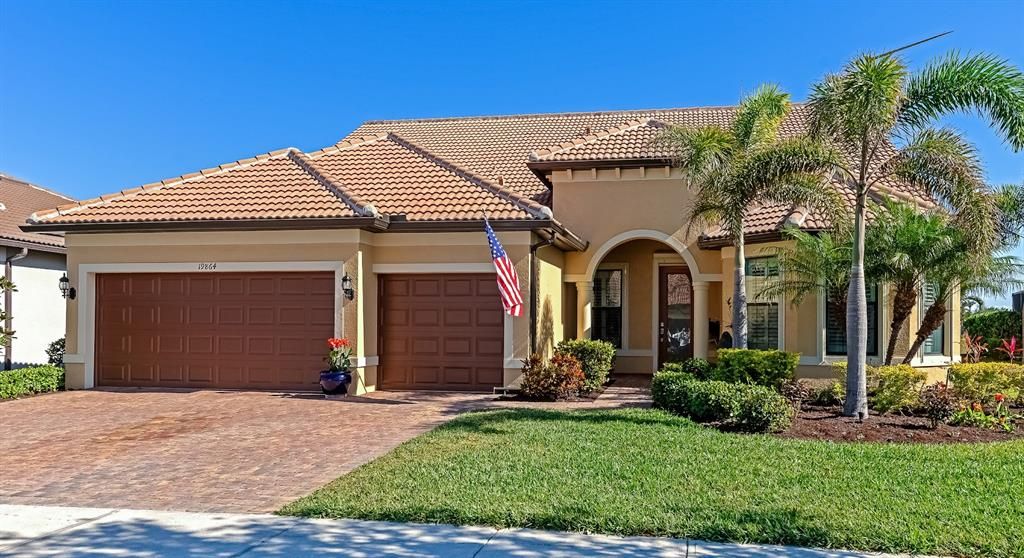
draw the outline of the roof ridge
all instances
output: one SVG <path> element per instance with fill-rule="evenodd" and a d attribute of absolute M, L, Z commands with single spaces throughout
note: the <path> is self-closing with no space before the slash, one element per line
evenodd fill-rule
<path fill-rule="evenodd" d="M 44 192 L 51 195 L 65 199 L 69 201 L 76 201 L 75 199 L 50 189 L 17 177 L 1 172 L 0 173 L 0 177 L 7 179 Z"/>
<path fill-rule="evenodd" d="M 299 166 L 305 172 L 309 174 L 326 188 L 339 197 L 357 213 L 363 216 L 372 217 L 378 217 L 380 214 L 373 204 L 364 200 L 341 181 L 338 180 L 327 171 L 316 165 L 312 158 L 308 155 L 299 151 L 290 151 L 287 156 L 290 160 Z"/>
<path fill-rule="evenodd" d="M 528 157 L 530 161 L 536 161 L 554 154 L 560 154 L 580 146 L 594 143 L 607 137 L 638 129 L 649 125 L 666 128 L 668 124 L 654 118 L 649 118 L 644 120 L 631 120 L 619 125 L 613 126 L 581 136 L 576 137 L 556 145 L 545 148 L 536 149 L 530 153 Z"/>
<path fill-rule="evenodd" d="M 50 210 L 42 210 L 32 213 L 27 220 L 31 223 L 37 223 L 43 220 L 63 215 L 116 200 L 130 198 L 144 192 L 149 192 L 207 177 L 219 175 L 243 168 L 247 168 L 266 160 L 282 158 L 292 151 L 299 151 L 293 147 L 286 148 L 269 152 L 202 170 L 197 172 L 189 173 L 113 193 L 74 202 L 74 203 L 62 205 Z"/>
<path fill-rule="evenodd" d="M 354 139 L 344 139 L 331 146 L 327 147 L 311 152 L 305 154 L 312 158 L 319 158 L 320 156 L 358 147 L 372 143 L 387 138 L 389 132 L 382 132 L 380 133 L 367 135 Z"/>
<path fill-rule="evenodd" d="M 633 109 L 611 110 L 541 113 L 506 114 L 496 115 L 479 115 L 448 117 L 393 119 L 364 120 L 363 125 L 369 124 L 414 123 L 420 122 L 424 123 L 435 122 L 480 120 L 525 119 L 559 118 L 577 116 L 598 116 L 615 115 L 665 113 L 710 110 L 719 110 L 736 109 L 739 105 L 709 105 L 705 106 L 698 106 L 650 109 Z M 804 105 L 795 102 L 790 105 Z"/>
<path fill-rule="evenodd" d="M 495 184 L 489 180 L 459 166 L 404 138 L 393 132 L 389 132 L 388 138 L 406 149 L 414 152 L 447 170 L 509 202 L 537 218 L 544 219 L 552 218 L 549 208 L 514 191 L 499 184 Z"/>

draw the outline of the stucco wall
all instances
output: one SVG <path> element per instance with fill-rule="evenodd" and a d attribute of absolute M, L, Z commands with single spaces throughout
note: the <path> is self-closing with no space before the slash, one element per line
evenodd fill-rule
<path fill-rule="evenodd" d="M 563 308 L 563 271 L 565 255 L 561 250 L 553 247 L 544 247 L 537 250 L 538 266 L 538 280 L 537 321 L 536 330 L 537 334 L 536 345 L 538 353 L 546 357 L 550 356 L 555 345 L 565 339 L 566 323 Z M 576 328 L 574 321 L 572 329 Z"/>
<path fill-rule="evenodd" d="M 17 289 L 12 296 L 12 326 L 15 331 L 15 336 L 11 343 L 12 365 L 16 367 L 46 363 L 47 357 L 45 350 L 49 344 L 63 336 L 65 331 L 65 302 L 58 289 L 59 280 L 65 269 L 65 255 L 31 250 L 25 258 L 12 262 L 12 280 Z M 0 261 L 19 252 L 19 249 L 0 247 Z M 0 296 L 0 306 L 4 302 Z"/>

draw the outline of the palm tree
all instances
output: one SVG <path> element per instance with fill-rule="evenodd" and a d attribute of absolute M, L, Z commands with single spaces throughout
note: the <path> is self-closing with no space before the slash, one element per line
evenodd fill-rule
<path fill-rule="evenodd" d="M 935 288 L 934 301 L 925 311 L 914 341 L 901 363 L 909 364 L 925 342 L 943 323 L 948 309 L 947 305 L 951 294 L 956 290 L 994 296 L 1003 295 L 1024 284 L 1020 278 L 1024 267 L 1019 259 L 1010 255 L 994 255 L 990 254 L 968 260 L 963 257 L 963 251 L 969 247 L 969 242 L 961 240 L 952 249 L 942 265 L 938 265 L 926 276 Z"/>
<path fill-rule="evenodd" d="M 675 155 L 677 164 L 683 169 L 690 187 L 696 191 L 688 215 L 688 233 L 717 226 L 729 235 L 735 248 L 732 328 L 735 348 L 747 348 L 747 311 L 746 304 L 744 222 L 748 210 L 760 204 L 781 204 L 819 208 L 827 212 L 841 205 L 833 188 L 823 188 L 824 177 L 836 156 L 830 148 L 804 138 L 778 139 L 778 131 L 789 109 L 789 96 L 774 85 L 764 85 L 742 100 L 730 129 L 714 126 L 694 128 L 674 127 L 665 129 L 658 141 Z"/>
<path fill-rule="evenodd" d="M 991 224 L 994 210 L 979 192 L 983 187 L 981 167 L 973 147 L 954 131 L 930 127 L 937 118 L 953 112 L 975 111 L 988 116 L 991 124 L 1016 151 L 1024 147 L 1024 74 L 1004 60 L 989 55 L 950 55 L 928 65 L 912 76 L 899 56 L 888 53 L 880 55 L 861 55 L 850 62 L 841 73 L 827 76 L 813 87 L 809 100 L 811 133 L 849 156 L 837 165 L 837 176 L 855 199 L 852 262 L 847 310 L 848 371 L 844 415 L 867 418 L 866 354 L 867 350 L 867 309 L 864 271 L 867 207 L 871 194 L 895 195 L 899 181 L 929 193 L 961 223 L 973 227 L 976 233 L 971 242 L 980 248 L 967 253 L 987 254 L 997 232 Z"/>
<path fill-rule="evenodd" d="M 944 213 L 936 211 L 923 212 L 908 204 L 888 200 L 874 211 L 875 219 L 866 229 L 865 247 L 866 259 L 866 274 L 875 280 L 890 283 L 894 288 L 893 310 L 887 347 L 884 358 L 884 365 L 891 364 L 900 332 L 916 304 L 924 275 L 948 253 L 954 242 L 953 232 Z"/>
<path fill-rule="evenodd" d="M 779 279 L 768 284 L 757 296 L 771 298 L 790 295 L 793 306 L 801 304 L 808 294 L 822 295 L 831 312 L 845 310 L 852 253 L 852 239 L 849 228 L 839 227 L 830 232 L 810 233 L 790 225 L 783 230 L 783 238 L 794 241 L 785 248 L 772 248 L 765 250 L 778 258 L 780 267 L 784 272 Z"/>
<path fill-rule="evenodd" d="M 1018 245 L 1024 235 L 1024 185 L 1006 184 L 995 189 L 995 203 L 1000 215 L 999 222 L 1000 244 L 1006 247 L 1012 247 Z"/>

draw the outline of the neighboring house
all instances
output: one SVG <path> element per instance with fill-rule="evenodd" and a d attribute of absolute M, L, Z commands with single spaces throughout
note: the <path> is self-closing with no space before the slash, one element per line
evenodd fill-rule
<path fill-rule="evenodd" d="M 6 295 L 1 302 L 11 318 L 8 328 L 16 331 L 14 337 L 3 350 L 3 369 L 47 362 L 46 348 L 51 343 L 65 335 L 65 305 L 59 290 L 59 280 L 65 272 L 65 250 L 62 236 L 50 233 L 24 232 L 19 228 L 33 212 L 42 207 L 65 204 L 75 200 L 4 174 L 0 174 L 0 259 L 4 264 L 4 273 L 15 285 L 17 290 Z"/>
<path fill-rule="evenodd" d="M 684 217 L 691 194 L 665 154 L 653 149 L 651 140 L 666 124 L 730 124 L 734 107 L 527 115 L 366 122 L 335 146 L 308 153 L 290 148 L 37 213 L 24 230 L 65 232 L 71 279 L 79 294 L 68 306 L 68 381 L 70 386 L 116 385 L 290 389 L 315 387 L 328 336 L 343 335 L 352 339 L 358 356 L 357 390 L 396 389 L 480 390 L 517 383 L 523 359 L 534 349 L 546 354 L 563 338 L 590 337 L 611 340 L 619 349 L 616 371 L 650 374 L 664 361 L 694 356 L 713 356 L 719 336 L 729 329 L 733 256 L 728 239 L 715 230 L 687 238 Z M 828 376 L 831 361 L 843 360 L 845 339 L 823 301 L 811 298 L 800 305 L 751 298 L 750 346 L 800 351 L 802 376 Z M 795 207 L 753 207 L 748 221 L 748 284 L 752 295 L 780 269 L 761 248 L 780 245 L 780 228 L 789 221 L 810 230 L 825 226 L 820 216 Z M 486 213 L 518 269 L 527 309 L 519 319 L 502 314 L 482 221 Z M 947 323 L 913 362 L 918 366 L 946 364 L 958 354 L 959 300 L 955 300 Z M 889 292 L 883 285 L 870 289 L 871 353 L 877 356 L 886 343 Z M 803 130 L 806 110 L 797 105 L 782 127 L 784 136 Z M 928 206 L 932 202 L 899 184 L 886 184 L 890 194 Z M 354 299 L 344 296 L 345 277 L 355 286 Z M 910 327 L 899 344 L 908 348 Z"/>

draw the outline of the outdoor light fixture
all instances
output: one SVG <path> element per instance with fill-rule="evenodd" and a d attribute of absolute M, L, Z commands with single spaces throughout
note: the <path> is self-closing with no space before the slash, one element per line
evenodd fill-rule
<path fill-rule="evenodd" d="M 70 280 L 65 272 L 59 280 L 59 289 L 61 293 L 63 298 L 72 300 L 76 298 L 76 289 L 70 286 Z"/>
<path fill-rule="evenodd" d="M 355 293 L 351 277 L 346 272 L 341 281 L 343 294 L 349 300 L 353 300 Z"/>

